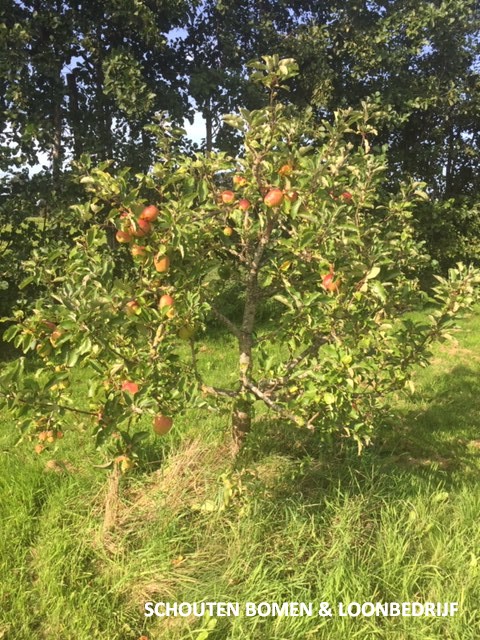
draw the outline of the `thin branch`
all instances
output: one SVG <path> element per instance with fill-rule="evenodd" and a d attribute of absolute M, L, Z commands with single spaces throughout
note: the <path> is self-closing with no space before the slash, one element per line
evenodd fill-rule
<path fill-rule="evenodd" d="M 324 344 L 329 343 L 329 336 L 321 335 L 314 337 L 312 344 L 307 347 L 297 356 L 287 363 L 286 368 L 287 374 L 291 372 L 306 358 L 310 355 L 312 355 Z"/>
<path fill-rule="evenodd" d="M 236 398 L 240 395 L 238 391 L 224 389 L 203 384 L 201 390 L 205 393 L 211 395 L 219 396 L 223 397 Z"/>
<path fill-rule="evenodd" d="M 194 340 L 190 338 L 189 342 L 190 346 L 192 365 L 194 372 L 195 377 L 199 383 L 203 386 L 203 384 L 201 376 L 199 372 L 194 342 Z"/>
<path fill-rule="evenodd" d="M 243 383 L 258 399 L 263 401 L 267 406 L 276 412 L 281 414 L 292 421 L 297 422 L 297 416 L 294 414 L 288 411 L 278 404 L 271 399 L 266 393 L 262 391 L 256 386 L 251 382 L 247 380 Z"/>
<path fill-rule="evenodd" d="M 291 375 L 298 365 L 310 355 L 314 355 L 320 346 L 329 342 L 330 337 L 322 335 L 323 336 L 316 336 L 312 344 L 307 347 L 297 356 L 288 362 L 285 366 L 286 373 L 283 376 L 269 380 L 262 381 L 260 385 L 263 390 L 270 392 L 274 390 L 278 387 L 287 384 L 291 376 Z M 308 376 L 308 372 L 306 372 L 302 375 L 299 375 L 298 378 L 302 378 Z"/>
<path fill-rule="evenodd" d="M 212 395 L 226 397 L 235 397 L 235 398 L 239 395 L 236 391 L 219 388 L 211 386 L 204 384 L 200 373 L 198 367 L 198 362 L 193 339 L 190 339 L 190 345 L 192 365 L 194 372 L 195 377 L 201 388 L 202 392 Z"/>
<path fill-rule="evenodd" d="M 96 416 L 99 414 L 97 412 L 87 411 L 57 403 L 40 402 L 35 405 L 39 407 L 50 408 L 57 408 L 80 414 L 92 416 Z M 0 396 L 7 399 L 14 397 L 16 401 L 20 402 L 24 404 L 32 404 L 32 400 L 26 400 L 13 395 L 0 392 Z"/>
<path fill-rule="evenodd" d="M 242 334 L 241 330 L 230 320 L 223 314 L 219 310 L 212 306 L 211 309 L 215 317 L 223 323 L 237 338 L 241 338 Z"/>

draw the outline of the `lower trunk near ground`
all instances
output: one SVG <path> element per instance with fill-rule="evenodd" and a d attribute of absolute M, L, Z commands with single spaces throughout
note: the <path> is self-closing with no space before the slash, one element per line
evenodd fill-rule
<path fill-rule="evenodd" d="M 232 415 L 232 435 L 234 450 L 237 452 L 241 447 L 245 439 L 251 428 L 252 416 L 252 405 L 250 402 L 243 400 L 237 400 L 234 405 Z"/>

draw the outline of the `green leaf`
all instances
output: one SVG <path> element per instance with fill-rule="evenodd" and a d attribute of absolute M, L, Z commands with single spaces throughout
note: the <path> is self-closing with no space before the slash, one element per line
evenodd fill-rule
<path fill-rule="evenodd" d="M 31 275 L 22 280 L 18 287 L 21 289 L 23 289 L 33 282 L 36 278 L 36 275 Z"/>
<path fill-rule="evenodd" d="M 336 398 L 332 393 L 328 392 L 327 392 L 323 394 L 323 399 L 326 405 L 332 405 L 335 403 L 336 399 Z"/>
<path fill-rule="evenodd" d="M 379 274 L 381 270 L 380 267 L 376 266 L 375 266 L 367 273 L 366 278 L 366 280 L 368 280 L 376 278 Z"/>
<path fill-rule="evenodd" d="M 379 281 L 375 281 L 370 284 L 370 288 L 373 293 L 384 303 L 386 302 L 387 298 L 386 292 L 384 286 Z"/>

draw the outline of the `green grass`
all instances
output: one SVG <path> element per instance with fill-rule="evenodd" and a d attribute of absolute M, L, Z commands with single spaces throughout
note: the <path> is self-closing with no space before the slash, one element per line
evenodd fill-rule
<path fill-rule="evenodd" d="M 117 525 L 105 539 L 100 534 L 105 502 L 106 472 L 91 467 L 97 460 L 87 426 L 76 422 L 55 452 L 34 457 L 31 442 L 14 447 L 14 424 L 1 417 L 0 518 L 0 639 L 5 640 L 136 640 L 142 633 L 151 640 L 228 640 L 341 640 L 350 639 L 422 640 L 441 639 L 476 640 L 480 635 L 478 596 L 480 589 L 480 318 L 465 321 L 458 345 L 447 343 L 437 348 L 432 368 L 416 373 L 417 394 L 410 399 L 394 399 L 395 418 L 377 433 L 376 443 L 359 458 L 349 449 L 321 456 L 310 437 L 264 416 L 233 469 L 224 435 L 228 419 L 220 414 L 188 413 L 171 436 L 148 442 L 148 465 L 123 478 Z M 207 620 L 178 618 L 144 619 L 144 601 L 205 601 L 331 602 L 368 601 L 459 601 L 460 614 L 452 618 L 350 618 L 292 617 L 218 618 L 214 631 L 201 636 Z M 224 337 L 218 336 L 205 344 L 213 375 L 228 380 L 229 362 Z M 59 462 L 58 472 L 44 470 L 49 456 Z"/>

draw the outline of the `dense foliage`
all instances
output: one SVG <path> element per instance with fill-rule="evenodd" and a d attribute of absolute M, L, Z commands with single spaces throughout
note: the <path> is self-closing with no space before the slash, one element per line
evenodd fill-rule
<path fill-rule="evenodd" d="M 219 148 L 235 154 L 242 138 L 222 121 L 222 115 L 242 108 L 255 109 L 264 104 L 264 96 L 249 79 L 245 65 L 252 59 L 274 52 L 297 58 L 300 69 L 291 93 L 281 99 L 302 109 L 310 107 L 317 124 L 324 118 L 332 124 L 337 108 L 359 108 L 362 100 L 374 98 L 388 115 L 378 125 L 378 141 L 389 145 L 388 170 L 385 175 L 394 191 L 405 176 L 424 183 L 432 201 L 418 213 L 418 231 L 444 270 L 459 260 L 478 260 L 471 247 L 478 244 L 476 217 L 479 167 L 478 110 L 478 8 L 475 0 L 453 0 L 433 2 L 349 2 L 304 0 L 290 5 L 273 1 L 234 3 L 230 0 L 132 1 L 93 2 L 10 0 L 0 7 L 0 124 L 2 187 L 0 194 L 1 248 L 9 247 L 0 266 L 0 280 L 10 288 L 3 298 L 1 313 L 6 314 L 17 299 L 22 268 L 8 269 L 9 255 L 27 256 L 36 241 L 37 232 L 29 222 L 44 217 L 44 209 L 35 203 L 47 201 L 53 236 L 57 218 L 63 217 L 64 203 L 82 199 L 71 179 L 72 163 L 88 153 L 96 162 L 112 159 L 116 167 L 127 166 L 141 172 L 150 170 L 156 142 L 151 126 L 157 113 L 167 112 L 177 125 L 197 111 L 205 118 L 204 150 Z M 32 177 L 32 166 L 40 175 Z"/>
<path fill-rule="evenodd" d="M 46 433 L 60 429 L 63 419 L 73 410 L 91 416 L 98 443 L 113 441 L 116 454 L 130 459 L 144 434 L 135 432 L 134 426 L 143 415 L 151 415 L 156 433 L 168 432 L 176 415 L 188 406 L 205 407 L 228 403 L 232 410 L 233 442 L 239 447 L 251 427 L 254 407 L 260 403 L 284 421 L 315 431 L 323 441 L 352 436 L 361 448 L 388 409 L 390 392 L 408 388 L 413 365 L 428 362 L 430 344 L 448 331 L 458 310 L 472 305 L 478 272 L 460 265 L 447 280 L 439 279 L 429 323 L 414 321 L 407 312 L 423 308 L 427 297 L 419 290 L 418 273 L 428 260 L 414 236 L 410 214 L 415 201 L 426 197 L 419 182 L 406 183 L 393 195 L 383 189 L 387 164 L 384 150 L 374 146 L 378 108 L 365 102 L 361 111 L 338 110 L 333 124 L 300 118 L 279 99 L 286 82 L 297 73 L 294 61 L 269 58 L 254 64 L 253 79 L 268 90 L 269 106 L 226 119 L 243 137 L 242 153 L 235 159 L 223 153 L 189 155 L 179 151 L 174 130 L 166 123 L 158 128 L 159 155 L 150 173 L 110 172 L 107 164 L 90 168 L 81 180 L 92 194 L 85 204 L 72 206 L 70 225 L 78 230 L 72 251 L 37 250 L 27 279 L 46 289 L 33 312 L 8 330 L 6 337 L 32 356 L 20 359 L 2 373 L 2 400 L 5 407 L 26 417 L 18 425 L 32 430 L 31 406 L 38 412 L 33 427 L 42 442 Z M 237 340 L 238 364 L 231 380 L 219 387 L 207 383 L 196 340 L 211 317 L 216 317 Z M 88 408 L 73 404 L 70 377 L 78 364 L 91 370 Z M 240 294 L 241 312 L 237 318 L 224 315 L 223 299 Z M 119 247 L 112 253 L 107 241 L 106 226 L 115 222 Z M 270 302 L 273 326 L 259 327 L 258 314 Z M 227 179 L 233 182 L 229 189 L 218 186 Z"/>

